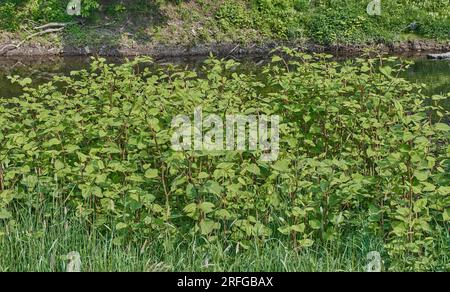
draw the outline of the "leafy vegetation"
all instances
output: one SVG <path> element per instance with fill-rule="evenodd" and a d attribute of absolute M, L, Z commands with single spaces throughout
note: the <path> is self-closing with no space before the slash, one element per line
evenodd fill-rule
<path fill-rule="evenodd" d="M 343 43 L 388 42 L 402 40 L 404 35 L 413 35 L 423 38 L 442 40 L 448 40 L 450 36 L 450 0 L 404 0 L 400 1 L 382 0 L 382 14 L 378 16 L 369 16 L 366 11 L 369 0 L 232 0 L 228 1 L 210 0 L 188 1 L 133 1 L 119 0 L 115 1 L 83 0 L 83 17 L 93 24 L 111 23 L 111 19 L 122 19 L 118 26 L 128 26 L 128 20 L 134 16 L 144 14 L 150 15 L 148 20 L 139 24 L 144 31 L 139 33 L 153 37 L 162 42 L 196 42 L 227 41 L 254 42 L 269 39 L 288 40 L 309 39 L 322 44 Z M 0 25 L 0 29 L 14 31 L 33 22 L 43 23 L 53 21 L 64 21 L 69 19 L 64 10 L 68 0 L 2 0 L 0 7 L 0 15 L 4 21 Z M 160 18 L 160 14 L 164 15 L 164 21 L 152 21 L 153 18 Z M 151 28 L 147 27 L 150 22 Z"/>
<path fill-rule="evenodd" d="M 46 206 L 41 206 L 42 213 L 21 205 L 15 221 L 9 221 L 7 234 L 0 238 L 0 249 L 2 253 L 0 260 L 0 271 L 66 271 L 68 261 L 64 259 L 69 251 L 78 251 L 81 255 L 82 271 L 235 271 L 249 272 L 254 271 L 366 271 L 366 254 L 372 250 L 384 251 L 380 240 L 360 234 L 321 246 L 317 246 L 301 250 L 295 250 L 276 239 L 270 239 L 262 244 L 253 244 L 247 249 L 237 248 L 222 241 L 207 244 L 199 237 L 188 238 L 176 237 L 148 238 L 122 244 L 116 244 L 116 236 L 119 236 L 113 228 L 102 233 L 92 231 L 89 225 L 84 221 L 65 214 L 63 208 L 56 214 L 44 212 Z M 112 227 L 113 223 L 106 226 Z"/>
<path fill-rule="evenodd" d="M 66 21 L 70 19 L 66 12 L 66 6 L 69 1 L 51 0 L 42 1 L 40 0 L 33 0 L 29 1 L 25 0 L 2 0 L 0 6 L 0 16 L 2 16 L 2 20 L 0 24 L 0 29 L 9 30 L 18 30 L 21 26 L 26 25 L 30 26 L 34 23 L 41 23 L 53 21 Z"/>
<path fill-rule="evenodd" d="M 135 246 L 149 239 L 172 247 L 177 240 L 194 244 L 200 249 L 218 246 L 251 252 L 268 246 L 268 242 L 279 241 L 289 250 L 305 252 L 353 237 L 356 230 L 367 238 L 377 238 L 384 245 L 386 270 L 448 270 L 449 172 L 449 126 L 442 122 L 449 114 L 439 104 L 449 96 L 434 95 L 431 99 L 422 93 L 422 85 L 413 84 L 399 77 L 408 64 L 401 63 L 395 58 L 358 59 L 342 63 L 335 62 L 326 55 L 309 55 L 285 49 L 284 54 L 276 57 L 257 74 L 237 72 L 240 64 L 232 60 L 209 59 L 199 72 L 170 66 L 151 71 L 146 65 L 152 61 L 142 57 L 122 65 L 107 64 L 103 59 L 93 60 L 90 70 L 76 71 L 35 88 L 29 78 L 11 77 L 11 81 L 23 86 L 23 96 L 0 99 L 0 208 L 0 237 L 11 241 L 18 221 L 41 214 L 51 222 L 51 218 L 74 218 L 94 234 L 114 234 L 113 243 L 117 246 Z M 180 114 L 192 115 L 196 106 L 202 106 L 204 113 L 274 115 L 281 116 L 281 152 L 278 161 L 271 163 L 259 161 L 260 153 L 245 151 L 217 152 L 192 151 L 176 152 L 171 149 L 171 119 Z"/>

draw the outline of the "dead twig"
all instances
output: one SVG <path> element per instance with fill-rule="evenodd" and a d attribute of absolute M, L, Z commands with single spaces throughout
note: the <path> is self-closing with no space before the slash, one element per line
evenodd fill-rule
<path fill-rule="evenodd" d="M 227 57 L 228 57 L 232 54 L 233 54 L 235 50 L 239 47 L 241 46 L 239 44 L 237 45 L 228 53 Z"/>
<path fill-rule="evenodd" d="M 74 22 L 69 22 L 67 23 L 50 23 L 40 26 L 38 26 L 33 29 L 38 30 L 39 30 L 51 28 L 59 28 L 66 27 L 68 25 L 76 23 Z"/>
<path fill-rule="evenodd" d="M 0 50 L 0 55 L 4 55 L 5 54 L 9 51 L 20 48 L 24 43 L 34 37 L 52 33 L 61 32 L 66 27 L 60 27 L 58 28 L 53 28 L 47 29 L 43 31 L 36 32 L 29 35 L 23 40 L 17 44 L 8 44 L 2 48 Z"/>

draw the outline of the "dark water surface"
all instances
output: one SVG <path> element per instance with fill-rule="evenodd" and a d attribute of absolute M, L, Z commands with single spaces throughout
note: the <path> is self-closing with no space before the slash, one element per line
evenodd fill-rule
<path fill-rule="evenodd" d="M 450 91 L 450 60 L 428 60 L 424 58 L 414 59 L 415 63 L 406 73 L 404 77 L 409 80 L 413 82 L 426 84 L 427 87 L 425 93 L 430 96 L 435 95 L 442 95 L 446 96 Z M 442 104 L 446 111 L 450 111 L 450 98 L 447 97 L 447 99 L 442 101 Z M 444 119 L 449 123 L 449 116 Z"/>
<path fill-rule="evenodd" d="M 66 75 L 75 70 L 85 69 L 89 67 L 90 58 L 86 57 L 57 57 L 53 58 L 0 58 L 0 97 L 12 96 L 20 94 L 20 88 L 11 84 L 7 77 L 9 75 L 19 75 L 23 77 L 30 77 L 34 82 L 39 83 L 50 81 L 54 75 Z M 413 82 L 423 83 L 427 85 L 426 94 L 430 96 L 434 94 L 441 94 L 445 95 L 450 92 L 450 60 L 446 60 L 438 61 L 428 60 L 423 56 L 417 56 L 413 57 L 399 57 L 416 62 L 404 75 L 405 78 Z M 189 59 L 182 59 L 160 60 L 155 63 L 162 64 L 174 63 L 196 68 L 200 66 L 204 59 L 199 58 Z M 248 58 L 240 61 L 251 70 L 256 68 L 256 64 L 262 60 L 260 59 Z M 450 111 L 450 104 L 447 97 L 443 104 L 446 110 Z M 125 59 L 108 59 L 108 62 L 121 63 Z"/>

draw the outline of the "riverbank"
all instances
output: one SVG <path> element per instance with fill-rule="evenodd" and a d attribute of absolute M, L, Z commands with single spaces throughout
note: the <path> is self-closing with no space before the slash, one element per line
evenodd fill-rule
<path fill-rule="evenodd" d="M 82 17 L 68 17 L 62 7 L 49 5 L 46 9 L 58 12 L 59 17 L 32 12 L 43 8 L 33 8 L 32 3 L 16 6 L 12 4 L 0 6 L 0 14 L 5 19 L 0 26 L 0 56 L 81 56 L 92 55 L 122 57 L 126 56 L 147 55 L 157 58 L 203 56 L 212 53 L 219 56 L 267 55 L 274 48 L 285 46 L 309 52 L 327 52 L 345 54 L 357 54 L 369 48 L 377 52 L 402 53 L 436 53 L 450 51 L 450 13 L 446 5 L 425 1 L 413 1 L 408 5 L 399 4 L 395 1 L 383 1 L 382 15 L 369 15 L 366 10 L 366 1 L 353 0 L 337 3 L 318 4 L 311 1 L 283 1 L 275 0 L 265 1 L 229 0 L 177 1 L 178 5 L 169 1 L 151 2 L 124 1 L 95 1 L 100 5 Z M 41 29 L 54 22 L 68 24 L 55 30 Z"/>
<path fill-rule="evenodd" d="M 311 52 L 324 52 L 349 55 L 354 54 L 359 54 L 367 50 L 397 54 L 416 53 L 446 52 L 450 51 L 450 41 L 446 42 L 442 41 L 420 39 L 416 39 L 387 43 L 341 44 L 323 45 L 307 40 L 285 41 L 269 40 L 262 43 L 249 44 L 232 42 L 222 43 L 213 42 L 209 43 L 189 45 L 177 44 L 165 44 L 156 42 L 140 43 L 126 43 L 126 42 L 114 44 L 109 43 L 88 45 L 82 46 L 64 45 L 56 35 L 51 39 L 40 39 L 36 41 L 27 42 L 18 48 L 7 51 L 3 56 L 12 57 L 55 56 L 91 56 L 126 57 L 144 55 L 151 56 L 155 58 L 169 58 L 184 57 L 205 56 L 211 53 L 215 55 L 223 57 L 230 56 L 246 56 L 250 55 L 259 56 L 263 56 L 268 54 L 273 50 L 279 47 L 284 46 L 292 48 L 300 51 Z M 10 37 L 10 35 L 4 34 L 0 36 L 0 48 L 10 44 L 16 44 L 21 41 Z"/>

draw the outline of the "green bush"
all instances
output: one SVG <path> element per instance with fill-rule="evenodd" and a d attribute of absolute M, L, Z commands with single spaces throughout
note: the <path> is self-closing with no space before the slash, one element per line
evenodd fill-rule
<path fill-rule="evenodd" d="M 302 2 L 298 1 L 295 7 L 293 1 L 284 1 L 256 0 L 248 5 L 244 2 L 240 1 L 236 1 L 227 2 L 220 6 L 215 15 L 220 24 L 220 27 L 226 31 L 239 29 L 252 28 L 274 38 L 279 38 L 283 39 L 300 37 L 302 31 L 300 16 L 295 9 L 303 9 Z"/>
<path fill-rule="evenodd" d="M 42 23 L 57 21 L 66 21 L 71 18 L 66 14 L 66 9 L 68 1 L 60 0 L 47 0 L 43 1 L 39 0 L 30 1 L 31 5 L 29 10 L 31 15 L 30 15 L 32 20 L 37 22 Z"/>
<path fill-rule="evenodd" d="M 149 60 L 140 59 L 118 66 L 105 64 L 105 60 L 94 60 L 90 70 L 79 71 L 37 87 L 30 86 L 31 80 L 12 76 L 12 81 L 25 87 L 21 97 L 0 98 L 0 221 L 14 219 L 14 209 L 26 206 L 31 210 L 43 205 L 51 212 L 62 207 L 100 229 L 108 222 L 114 221 L 117 234 L 124 240 L 199 235 L 207 242 L 223 240 L 243 248 L 276 237 L 298 248 L 332 242 L 346 232 L 367 232 L 384 239 L 390 256 L 388 264 L 389 269 L 416 270 L 446 269 L 440 250 L 433 249 L 439 235 L 448 230 L 450 196 L 449 179 L 450 166 L 449 125 L 438 122 L 447 113 L 437 103 L 446 97 L 434 96 L 430 103 L 421 92 L 422 88 L 397 77 L 404 66 L 394 58 L 337 63 L 322 55 L 311 56 L 286 50 L 291 60 L 276 57 L 257 74 L 238 73 L 239 64 L 233 61 L 208 60 L 200 73 L 173 68 L 162 68 L 155 71 L 137 65 Z M 279 160 L 272 163 L 259 161 L 260 152 L 244 151 L 215 152 L 197 151 L 176 152 L 171 149 L 172 119 L 181 113 L 191 116 L 196 106 L 202 106 L 204 113 L 233 114 L 280 115 L 281 136 Z M 429 112 L 434 112 L 439 120 L 432 123 Z"/>
<path fill-rule="evenodd" d="M 285 39 L 294 39 L 305 35 L 319 43 L 328 44 L 343 42 L 352 43 L 388 41 L 397 40 L 402 33 L 412 32 L 407 29 L 414 22 L 418 28 L 412 31 L 423 37 L 438 39 L 448 39 L 450 27 L 449 20 L 450 13 L 448 0 L 434 1 L 382 1 L 382 16 L 371 16 L 367 14 L 366 9 L 368 2 L 359 0 L 333 1 L 312 1 L 262 0 L 242 1 L 228 1 L 220 7 L 216 14 L 216 17 L 225 31 L 240 29 L 250 27 L 270 37 Z"/>
<path fill-rule="evenodd" d="M 301 21 L 300 14 L 296 10 L 293 1 L 281 0 L 253 0 L 253 14 L 255 25 L 258 29 L 272 37 L 285 39 L 290 38 L 295 38 L 300 36 L 302 32 L 301 27 Z"/>
<path fill-rule="evenodd" d="M 0 4 L 0 15 L 2 20 L 0 24 L 0 29 L 11 31 L 15 31 L 19 28 L 19 24 L 23 24 L 28 25 L 31 21 L 41 23 L 67 21 L 72 19 L 66 12 L 67 5 L 70 0 L 3 0 Z M 99 7 L 99 4 L 97 0 L 84 0 L 82 6 L 82 15 L 87 18 L 93 11 Z"/>
<path fill-rule="evenodd" d="M 246 7 L 241 3 L 231 3 L 225 2 L 218 10 L 215 15 L 216 19 L 220 22 L 221 27 L 226 30 L 232 27 L 235 28 L 248 28 L 253 27 L 252 19 L 248 15 L 248 11 Z"/>
<path fill-rule="evenodd" d="M 377 41 L 381 39 L 387 39 L 391 38 L 390 33 L 392 30 L 384 28 L 380 23 L 382 21 L 379 16 L 369 16 L 366 12 L 366 6 L 353 3 L 341 2 L 320 9 L 310 17 L 307 26 L 309 37 L 320 43 L 329 44 L 339 42 L 348 42 L 353 43 L 362 42 Z"/>
<path fill-rule="evenodd" d="M 306 12 L 310 7 L 310 1 L 308 0 L 294 0 L 294 8 L 298 11 L 302 12 Z"/>
<path fill-rule="evenodd" d="M 413 23 L 418 24 L 418 29 L 413 31 L 419 35 L 427 38 L 444 39 L 449 39 L 450 22 L 450 4 L 449 0 L 429 1 L 382 1 L 382 7 L 381 16 L 369 16 L 366 11 L 368 1 L 354 0 L 347 0 L 338 2 L 328 1 L 319 2 L 315 7 L 314 12 L 310 13 L 307 28 L 309 36 L 315 40 L 322 43 L 345 42 L 360 42 L 391 41 L 396 39 L 403 33 L 408 32 L 408 27 Z"/>
<path fill-rule="evenodd" d="M 16 15 L 16 7 L 14 3 L 8 2 L 4 2 L 6 3 L 0 4 L 0 29 L 5 30 L 12 31 L 16 30 L 19 26 L 20 21 L 19 23 L 17 16 Z"/>
<path fill-rule="evenodd" d="M 425 18 L 419 25 L 418 32 L 423 35 L 428 37 L 440 39 L 450 39 L 450 17 L 446 16 L 446 17 L 429 18 Z"/>

